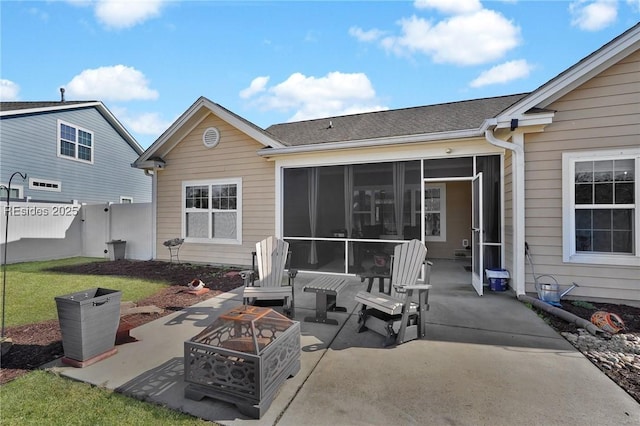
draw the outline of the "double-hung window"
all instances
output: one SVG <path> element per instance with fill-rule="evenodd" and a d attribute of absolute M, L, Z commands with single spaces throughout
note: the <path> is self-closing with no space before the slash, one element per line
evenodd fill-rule
<path fill-rule="evenodd" d="M 72 159 L 84 162 L 93 163 L 94 141 L 94 134 L 90 131 L 69 123 L 58 120 L 58 156 L 60 157 Z"/>
<path fill-rule="evenodd" d="M 640 265 L 639 241 L 638 232 L 640 221 L 637 205 L 640 194 L 637 175 L 640 168 L 640 149 L 611 151 L 568 153 L 563 154 L 563 198 L 564 260 L 568 262 L 625 265 Z"/>
<path fill-rule="evenodd" d="M 446 241 L 446 185 L 443 183 L 425 184 L 425 196 L 424 200 L 425 220 L 425 241 Z"/>
<path fill-rule="evenodd" d="M 188 241 L 195 242 L 214 242 L 234 244 L 240 244 L 242 240 L 241 235 L 241 204 L 242 184 L 241 179 L 222 179 L 209 181 L 188 181 L 183 183 L 183 193 L 182 197 L 183 209 L 182 229 L 184 238 Z"/>

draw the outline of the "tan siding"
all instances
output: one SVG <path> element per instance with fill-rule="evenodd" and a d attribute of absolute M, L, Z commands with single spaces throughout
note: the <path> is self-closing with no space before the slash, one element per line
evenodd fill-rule
<path fill-rule="evenodd" d="M 210 114 L 175 146 L 164 158 L 167 164 L 164 170 L 158 173 L 157 258 L 168 259 L 168 251 L 161 242 L 181 235 L 182 217 L 182 182 L 190 180 L 205 180 L 225 178 L 242 178 L 242 245 L 191 243 L 185 243 L 179 252 L 181 260 L 186 261 L 230 265 L 250 265 L 255 242 L 275 233 L 275 172 L 274 164 L 258 156 L 256 152 L 264 146 L 211 114 Z M 221 135 L 220 143 L 216 147 L 209 149 L 202 144 L 202 135 L 205 129 L 213 126 L 217 127 Z"/>
<path fill-rule="evenodd" d="M 550 274 L 555 276 L 562 286 L 575 282 L 581 285 L 570 294 L 579 298 L 628 299 L 640 300 L 640 283 L 638 268 L 602 265 L 564 264 L 562 257 L 562 153 L 574 151 L 637 147 L 640 133 L 640 53 L 639 51 L 571 92 L 548 107 L 557 111 L 553 123 L 542 133 L 527 135 L 525 145 L 526 173 L 526 239 L 530 246 L 537 274 Z M 534 292 L 533 279 L 527 264 L 527 291 Z"/>

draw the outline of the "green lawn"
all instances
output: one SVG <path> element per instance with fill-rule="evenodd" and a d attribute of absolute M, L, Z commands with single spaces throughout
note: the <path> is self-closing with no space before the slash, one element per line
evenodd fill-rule
<path fill-rule="evenodd" d="M 166 284 L 152 281 L 122 277 L 68 274 L 47 271 L 48 268 L 59 266 L 92 262 L 105 260 L 98 258 L 92 258 L 79 257 L 58 260 L 12 264 L 7 265 L 6 273 L 5 326 L 7 327 L 34 323 L 57 318 L 55 297 L 79 291 L 98 287 L 122 291 L 122 301 L 136 301 L 153 294 L 162 288 L 166 287 Z M 0 297 L 2 291 L 0 286 Z"/>
<path fill-rule="evenodd" d="M 0 424 L 5 425 L 152 425 L 208 425 L 212 424 L 167 408 L 139 401 L 110 391 L 67 379 L 44 371 L 34 371 L 0 387 Z"/>
<path fill-rule="evenodd" d="M 35 370 L 0 387 L 0 424 L 5 425 L 195 425 L 212 424 L 167 408 L 136 400 L 107 390 L 64 378 L 42 370 Z M 119 277 L 69 274 L 46 271 L 51 267 L 100 261 L 105 259 L 79 257 L 52 261 L 32 262 L 8 265 L 6 271 L 6 305 L 5 320 L 6 326 L 29 324 L 57 318 L 55 297 L 96 287 L 122 290 L 122 300 L 136 301 L 148 296 L 167 286 L 167 284 L 144 280 Z"/>

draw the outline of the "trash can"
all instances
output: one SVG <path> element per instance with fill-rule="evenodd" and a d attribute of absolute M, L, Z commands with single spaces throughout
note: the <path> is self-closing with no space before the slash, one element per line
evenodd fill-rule
<path fill-rule="evenodd" d="M 507 287 L 510 276 L 509 272 L 505 269 L 486 269 L 485 272 L 490 285 L 490 291 L 506 291 Z"/>
<path fill-rule="evenodd" d="M 71 294 L 55 297 L 65 358 L 78 361 L 85 361 L 112 350 L 115 346 L 115 340 L 120 318 L 121 291 L 102 288 L 93 288 Z"/>
<path fill-rule="evenodd" d="M 113 240 L 105 243 L 109 246 L 109 252 L 110 260 L 120 260 L 125 259 L 126 241 L 124 240 Z"/>

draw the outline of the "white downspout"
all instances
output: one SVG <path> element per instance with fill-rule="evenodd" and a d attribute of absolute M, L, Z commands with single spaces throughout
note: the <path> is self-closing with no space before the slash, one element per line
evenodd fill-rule
<path fill-rule="evenodd" d="M 157 220 L 157 170 L 153 170 L 145 169 L 144 172 L 146 176 L 151 176 L 152 180 L 152 195 L 151 210 L 152 208 L 151 217 L 151 242 L 152 240 L 151 249 L 151 260 L 155 260 L 157 257 L 157 251 L 156 247 L 157 239 L 157 226 L 156 228 Z"/>
<path fill-rule="evenodd" d="M 513 187 L 512 207 L 513 215 L 512 219 L 513 235 L 512 257 L 514 262 L 511 278 L 515 284 L 514 288 L 517 296 L 525 295 L 525 255 L 524 251 L 525 241 L 525 190 L 524 185 L 525 181 L 524 142 L 524 135 L 520 132 L 512 134 L 513 142 L 511 143 L 496 138 L 490 128 L 485 131 L 485 137 L 488 142 L 493 145 L 513 152 L 512 168 L 513 174 L 512 189 Z"/>

